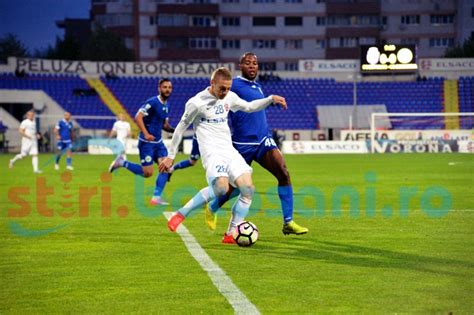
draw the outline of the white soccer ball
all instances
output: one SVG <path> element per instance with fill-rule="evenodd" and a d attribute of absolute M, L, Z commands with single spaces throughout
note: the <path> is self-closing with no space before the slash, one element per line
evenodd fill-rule
<path fill-rule="evenodd" d="M 246 247 L 252 246 L 258 240 L 259 232 L 256 226 L 251 222 L 247 221 L 243 221 L 237 225 L 236 229 L 234 229 L 233 233 L 233 237 L 236 242 L 239 246 Z"/>

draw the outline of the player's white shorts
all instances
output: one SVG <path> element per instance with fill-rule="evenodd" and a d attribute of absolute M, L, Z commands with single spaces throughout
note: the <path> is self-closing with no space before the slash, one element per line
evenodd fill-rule
<path fill-rule="evenodd" d="M 123 150 L 121 151 L 125 152 L 126 150 L 127 138 L 121 138 L 117 137 L 117 139 L 122 145 Z"/>
<path fill-rule="evenodd" d="M 37 141 L 26 140 L 22 140 L 21 145 L 21 154 L 26 155 L 38 155 L 38 148 Z"/>
<path fill-rule="evenodd" d="M 235 150 L 233 150 L 223 153 L 218 153 L 214 152 L 205 158 L 203 156 L 203 165 L 206 171 L 206 176 L 210 186 L 216 177 L 228 177 L 231 185 L 235 187 L 235 180 L 239 177 L 245 173 L 251 173 L 252 169 L 245 161 L 241 155 Z"/>

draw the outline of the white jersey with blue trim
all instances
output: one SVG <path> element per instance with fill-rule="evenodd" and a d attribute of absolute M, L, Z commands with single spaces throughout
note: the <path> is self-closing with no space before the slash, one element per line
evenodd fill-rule
<path fill-rule="evenodd" d="M 235 93 L 230 91 L 223 100 L 217 98 L 209 92 L 209 88 L 207 88 L 190 99 L 186 104 L 185 111 L 175 131 L 169 151 L 169 156 L 174 158 L 183 132 L 192 123 L 198 142 L 204 164 L 206 157 L 212 154 L 221 154 L 227 151 L 230 152 L 235 150 L 232 144 L 231 133 L 227 122 L 229 111 L 235 112 L 240 110 L 249 111 L 261 110 L 272 103 L 272 97 L 270 96 L 250 103 L 238 97 Z"/>

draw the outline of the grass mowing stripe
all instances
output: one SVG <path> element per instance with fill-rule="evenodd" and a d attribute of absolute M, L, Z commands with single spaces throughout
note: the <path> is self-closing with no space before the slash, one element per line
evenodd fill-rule
<path fill-rule="evenodd" d="M 195 260 L 197 261 L 204 271 L 206 271 L 212 281 L 218 290 L 227 300 L 234 310 L 236 314 L 261 314 L 256 307 L 240 290 L 227 275 L 210 257 L 199 244 L 195 238 L 183 224 L 181 224 L 176 231 L 182 239 L 186 247 Z M 165 217 L 168 219 L 172 216 L 172 212 L 164 212 Z"/>

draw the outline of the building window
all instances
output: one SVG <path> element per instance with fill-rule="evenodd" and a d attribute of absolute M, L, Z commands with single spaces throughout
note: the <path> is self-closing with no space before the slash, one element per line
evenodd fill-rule
<path fill-rule="evenodd" d="M 225 26 L 240 26 L 240 17 L 222 17 L 222 25 Z"/>
<path fill-rule="evenodd" d="M 419 39 L 417 38 L 403 38 L 400 40 L 400 44 L 405 45 L 418 45 L 419 43 Z"/>
<path fill-rule="evenodd" d="M 300 39 L 293 39 L 289 40 L 285 40 L 284 44 L 285 48 L 285 49 L 294 50 L 299 50 L 303 48 L 303 41 Z"/>
<path fill-rule="evenodd" d="M 320 49 L 324 49 L 326 45 L 326 41 L 324 39 L 322 40 L 316 40 L 316 48 Z"/>
<path fill-rule="evenodd" d="M 316 0 L 316 3 L 324 3 L 327 1 L 325 0 Z"/>
<path fill-rule="evenodd" d="M 159 47 L 160 45 L 160 41 L 157 39 L 150 39 L 150 43 L 149 48 L 152 49 L 161 48 Z"/>
<path fill-rule="evenodd" d="M 322 26 L 326 25 L 326 17 L 317 17 L 316 20 L 316 25 L 321 26 Z"/>
<path fill-rule="evenodd" d="M 401 24 L 410 25 L 416 24 L 420 24 L 420 15 L 403 15 L 405 16 L 401 16 Z"/>
<path fill-rule="evenodd" d="M 285 3 L 302 3 L 302 0 L 285 0 Z"/>
<path fill-rule="evenodd" d="M 276 71 L 276 62 L 259 62 L 259 69 L 265 71 Z"/>
<path fill-rule="evenodd" d="M 376 44 L 376 38 L 372 37 L 360 37 L 358 40 L 358 44 L 361 45 L 371 45 Z"/>
<path fill-rule="evenodd" d="M 454 45 L 454 39 L 452 38 L 430 38 L 429 43 L 430 47 L 439 48 L 453 47 Z"/>
<path fill-rule="evenodd" d="M 358 38 L 354 37 L 338 37 L 334 38 L 330 38 L 330 39 L 329 43 L 331 48 L 342 48 L 357 47 L 358 43 Z"/>
<path fill-rule="evenodd" d="M 210 16 L 193 16 L 189 18 L 191 23 L 190 26 L 207 27 L 209 27 L 216 26 L 216 22 L 214 18 Z"/>
<path fill-rule="evenodd" d="M 174 49 L 187 48 L 188 46 L 188 42 L 186 38 L 167 38 L 169 39 L 164 39 L 160 40 L 158 44 L 156 46 L 160 48 L 167 48 Z"/>
<path fill-rule="evenodd" d="M 149 24 L 152 25 L 157 25 L 158 23 L 158 16 L 150 16 L 149 19 Z"/>
<path fill-rule="evenodd" d="M 436 25 L 453 24 L 454 22 L 454 15 L 431 15 L 430 17 L 430 21 L 432 25 Z"/>
<path fill-rule="evenodd" d="M 171 14 L 160 14 L 158 17 L 158 25 L 161 26 L 188 26 L 188 17 L 185 15 L 175 14 L 177 15 Z"/>
<path fill-rule="evenodd" d="M 240 49 L 240 40 L 236 39 L 233 39 L 229 40 L 222 40 L 222 49 Z"/>
<path fill-rule="evenodd" d="M 276 18 L 274 17 L 253 17 L 253 26 L 275 26 L 276 24 Z"/>
<path fill-rule="evenodd" d="M 254 3 L 275 3 L 275 0 L 253 0 Z"/>
<path fill-rule="evenodd" d="M 285 18 L 285 25 L 288 26 L 301 26 L 303 25 L 303 21 L 302 17 L 294 16 L 288 16 L 286 17 Z"/>
<path fill-rule="evenodd" d="M 241 1 L 239 0 L 222 0 L 223 3 L 238 3 Z"/>
<path fill-rule="evenodd" d="M 272 49 L 276 48 L 276 40 L 253 40 L 252 43 L 252 47 L 258 49 Z"/>
<path fill-rule="evenodd" d="M 284 66 L 284 70 L 287 71 L 298 71 L 298 62 L 285 62 Z"/>
<path fill-rule="evenodd" d="M 202 37 L 199 37 L 195 38 L 190 38 L 189 41 L 189 47 L 195 49 L 215 49 L 216 47 L 216 39 L 214 38 Z"/>

